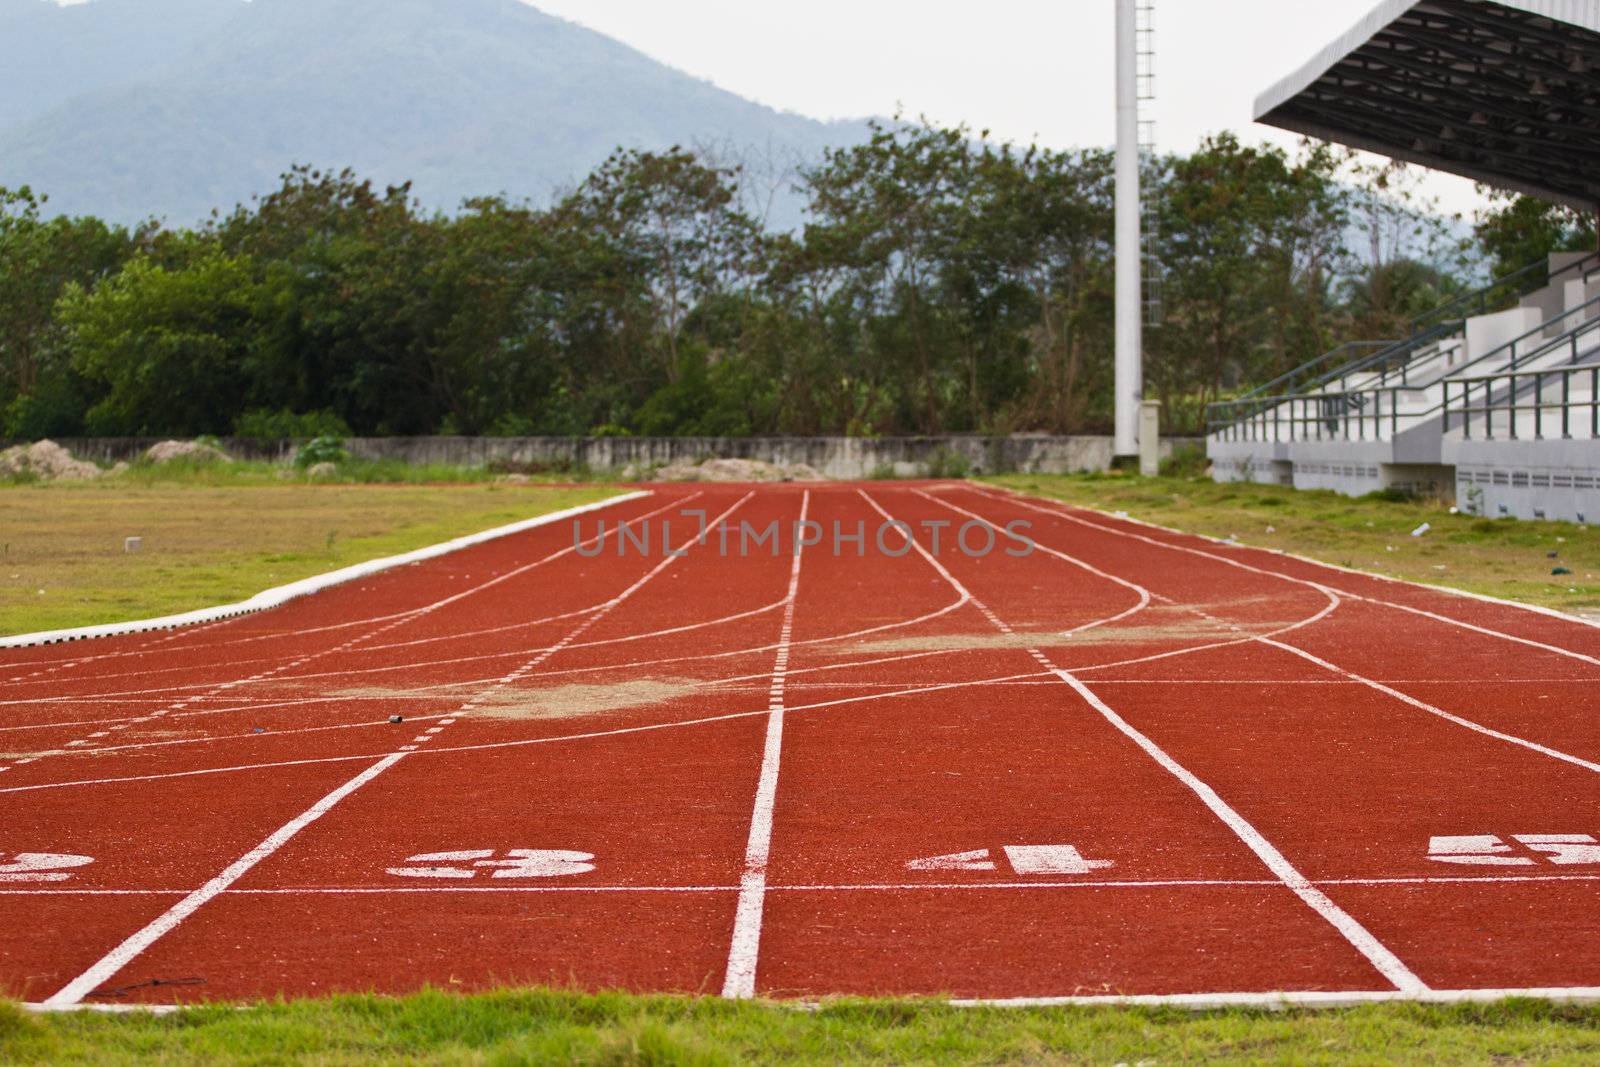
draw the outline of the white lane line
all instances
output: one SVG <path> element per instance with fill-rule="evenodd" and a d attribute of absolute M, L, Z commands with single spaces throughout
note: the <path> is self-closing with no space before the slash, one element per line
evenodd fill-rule
<path fill-rule="evenodd" d="M 320 757 L 208 768 L 153 774 L 55 782 L 0 788 L 0 794 L 244 772 L 331 763 L 355 762 L 377 758 L 382 753 L 365 753 L 346 756 Z M 634 734 L 696 727 L 767 715 L 768 711 L 763 709 L 639 726 L 513 741 L 443 747 L 432 750 L 429 754 L 440 755 L 581 741 Z M 979 687 L 1047 676 L 1048 672 L 1037 671 L 1027 673 L 934 684 L 880 693 L 788 706 L 787 712 L 810 711 L 957 689 Z M 557 672 L 546 672 L 542 678 Z"/>
<path fill-rule="evenodd" d="M 1330 924 L 1397 989 L 1408 992 L 1425 991 L 1426 986 L 1395 954 L 1312 883 L 1248 821 L 1209 786 L 1116 713 L 1077 677 L 1055 665 L 1040 649 L 1029 649 L 1029 654 L 1068 685 L 1115 728 L 1194 793 L 1210 811 L 1240 839 L 1276 877 L 1317 914 Z M 913 540 L 918 553 L 964 593 L 998 630 L 1009 635 L 1015 632 Z M 1130 584 L 1122 579 L 1114 579 L 1121 584 Z M 1004 530 L 1014 540 L 1022 540 Z"/>
<path fill-rule="evenodd" d="M 330 793 L 310 809 L 290 821 L 252 850 L 122 943 L 46 1001 L 47 1005 L 60 1006 L 78 1003 L 208 902 L 344 799 L 408 757 L 415 746 L 402 746 L 400 751 L 389 754 Z M 568 636 L 573 640 L 618 607 L 681 557 L 670 552 L 658 565 L 574 629 Z M 560 645 L 553 649 L 541 650 L 537 656 L 506 676 L 501 687 L 517 679 L 558 652 Z M 748 492 L 713 522 L 721 523 L 754 495 Z M 477 705 L 469 702 L 462 710 L 471 710 Z M 692 547 L 692 540 L 684 545 L 685 553 Z"/>
<path fill-rule="evenodd" d="M 1282 881 L 1275 878 L 1255 879 L 1172 879 L 1052 882 L 1032 882 L 767 884 L 765 893 L 903 893 L 919 891 L 960 892 L 1087 890 L 1223 889 L 1284 889 Z M 225 896 L 415 895 L 422 894 L 569 894 L 741 893 L 743 884 L 707 885 L 628 885 L 386 886 L 338 886 L 225 889 Z M 1372 877 L 1317 879 L 1311 883 L 1319 887 L 1413 887 L 1600 882 L 1600 875 L 1527 875 Z M 48 888 L 0 889 L 0 897 L 188 896 L 190 889 L 85 889 Z"/>
<path fill-rule="evenodd" d="M 394 613 L 295 630 L 279 630 L 233 638 L 222 641 L 180 646 L 186 653 L 282 638 L 302 638 L 311 634 L 411 618 L 426 610 L 426 606 Z M 104 660 L 155 654 L 158 646 L 190 636 L 209 634 L 217 629 L 245 621 L 248 615 L 193 626 L 176 631 L 140 648 L 61 661 L 39 674 L 66 667 Z M 565 518 L 646 498 L 649 492 L 640 492 L 617 497 L 542 517 L 547 525 Z M 431 638 L 422 640 L 445 640 L 544 624 L 565 619 L 595 609 L 588 608 L 481 631 L 466 631 L 443 638 Z M 676 505 L 686 503 L 703 494 L 703 489 L 668 502 L 665 506 L 626 522 L 645 522 Z M 150 672 L 131 672 L 109 675 L 97 675 L 96 678 L 136 676 L 142 673 L 161 673 L 185 668 L 163 668 Z M 52 662 L 45 661 L 19 661 L 8 666 L 25 666 Z M 502 576 L 498 580 L 513 577 L 529 568 L 525 566 Z M 387 645 L 374 647 L 399 647 Z"/>
<path fill-rule="evenodd" d="M 1320 590 L 1327 601 L 1324 607 L 1313 615 L 1258 636 L 1242 636 L 1237 639 L 1204 643 L 1138 657 L 1075 667 L 1074 672 L 1079 674 L 1146 663 L 1250 643 L 1265 637 L 1282 636 L 1321 621 L 1339 607 L 1339 598 L 1327 590 Z M 1105 579 L 1139 591 L 1142 597 L 1141 609 L 1154 599 L 1169 603 L 1165 598 L 1155 596 L 1143 587 L 1094 567 L 1086 562 L 1054 548 L 1035 541 L 1037 549 Z M 988 519 L 937 496 L 918 490 L 918 494 L 952 511 L 978 521 L 988 523 Z M 1230 629 L 1243 634 L 1241 627 L 1211 619 Z"/>
<path fill-rule="evenodd" d="M 273 729 L 269 730 L 264 728 L 259 732 L 224 734 L 117 745 L 104 745 L 85 751 L 63 749 L 42 751 L 37 755 L 54 757 L 73 756 L 88 756 L 98 758 L 111 754 L 238 741 L 267 741 L 317 733 L 391 727 L 392 723 L 387 719 L 317 726 Z M 405 721 L 413 723 L 429 722 L 440 718 L 438 713 L 423 715 L 408 715 Z M 358 758 L 375 759 L 382 753 L 368 753 Z M 1345 684 L 1331 681 L 1327 684 Z"/>
<path fill-rule="evenodd" d="M 1305 650 L 1289 644 L 1268 638 L 1262 638 L 1261 643 L 1293 654 L 1346 679 L 1385 694 L 1405 704 L 1472 731 L 1599 774 L 1600 764 L 1518 736 L 1503 732 L 1451 713 L 1377 681 L 1346 670 Z"/>
<path fill-rule="evenodd" d="M 631 670 L 647 667 L 748 656 L 776 650 L 775 643 L 732 650 L 611 663 L 545 672 L 545 678 Z M 793 642 L 791 647 L 828 644 L 914 626 L 943 617 L 965 606 L 966 601 L 959 598 L 947 605 L 917 617 L 850 632 Z M 27 704 L 73 704 L 103 702 L 114 703 L 113 697 L 137 697 L 150 693 L 167 694 L 182 691 L 184 686 L 147 690 L 138 690 L 87 697 L 55 697 L 0 701 L 0 706 Z M 444 689 L 487 682 L 493 679 L 468 679 L 415 687 L 421 691 Z M 218 714 L 236 710 L 260 710 L 264 705 L 253 705 L 248 707 L 214 709 L 189 713 L 196 715 Z M 295 704 L 335 701 L 343 698 L 308 698 Z M 97 720 L 73 725 L 93 725 L 114 720 Z M 318 676 L 303 675 L 291 680 L 297 681 Z M 779 608 L 780 602 L 763 610 Z M 645 636 L 660 636 L 653 632 Z M 757 677 L 767 677 L 764 671 Z"/>
<path fill-rule="evenodd" d="M 35 666 L 44 668 L 28 674 L 2 679 L 7 682 L 28 682 L 63 669 L 103 660 L 131 656 L 157 654 L 166 650 L 164 646 L 197 633 L 205 634 L 240 623 L 250 616 L 240 616 L 207 623 L 200 623 L 165 634 L 136 649 L 84 656 L 63 660 L 46 660 L 14 661 L 5 665 L 7 669 Z M 196 646 L 187 646 L 186 651 Z"/>
<path fill-rule="evenodd" d="M 195 700 L 218 696 L 234 689 L 270 679 L 320 657 L 335 655 L 402 625 L 408 621 L 426 614 L 448 601 L 441 601 L 436 604 L 351 638 L 338 646 L 309 652 L 299 657 L 245 678 L 214 685 L 205 693 L 176 701 L 164 707 L 131 719 L 112 730 L 124 730 L 134 725 L 142 725 L 183 713 Z M 91 745 L 90 741 L 80 739 L 66 742 L 62 749 L 68 749 Z M 38 754 L 34 758 L 67 754 L 61 750 Z M 90 749 L 90 755 L 109 750 L 110 746 Z"/>
<path fill-rule="evenodd" d="M 797 543 L 794 553 L 769 693 L 769 709 L 762 761 L 753 808 L 722 996 L 734 999 L 753 999 L 755 992 L 776 796 L 780 764 L 785 713 L 784 687 L 787 673 L 804 547 Z M 808 518 L 810 491 L 803 492 L 799 523 L 802 527 Z"/>
<path fill-rule="evenodd" d="M 1051 547 L 1034 542 L 1036 548 L 1093 575 L 1122 587 L 1135 595 L 1137 603 L 1122 613 L 1098 620 L 1063 632 L 1060 636 L 1072 636 L 1101 627 L 1112 625 L 1148 608 L 1152 599 L 1150 592 L 1142 586 L 1102 570 L 1082 560 Z M 981 522 L 988 522 L 974 513 L 958 507 L 940 498 L 919 489 L 913 489 L 916 494 L 931 502 Z M 970 592 L 941 568 L 941 572 L 964 595 L 970 597 Z M 893 521 L 889 514 L 868 497 L 868 501 L 889 521 Z"/>
<path fill-rule="evenodd" d="M 1400 991 L 1417 992 L 1427 989 L 1426 984 L 1406 967 L 1394 953 L 1297 870 L 1287 858 L 1208 785 L 1181 765 L 1145 735 L 1126 722 L 1081 681 L 1068 672 L 1058 669 L 1055 673 L 1116 728 L 1198 796 L 1206 806 L 1238 836 L 1274 874 L 1313 910 L 1332 926 Z"/>
<path fill-rule="evenodd" d="M 1271 634 L 1249 636 L 1245 641 L 1259 643 L 1293 654 L 1349 681 L 1374 689 L 1415 708 L 1472 731 L 1599 774 L 1600 764 L 1519 736 L 1500 731 L 1446 711 L 1385 684 L 1340 667 L 1299 647 L 1276 640 L 1284 631 Z M 1069 520 L 1096 530 L 1224 562 L 1239 568 L 1312 588 L 1333 599 L 1343 595 L 1333 588 L 1186 547 L 1116 530 L 1013 498 L 1003 498 L 1008 501 L 1033 510 Z M 1405 607 L 1351 594 L 1353 599 L 1410 610 Z M 1451 622 L 1469 629 L 1481 629 L 1438 615 L 1440 621 Z M 1215 618 L 1198 609 L 1190 607 L 1183 609 L 1204 618 Z M 1491 631 L 1483 631 L 1522 643 L 1530 643 L 1523 639 Z M 1124 666 L 1136 661 L 1124 661 L 1116 666 Z M 1555 650 L 1556 646 L 1541 646 Z"/>
<path fill-rule="evenodd" d="M 1515 735 L 1500 731 L 1444 710 L 1383 683 L 1338 666 L 1304 649 L 1275 639 L 1287 632 L 1281 630 L 1270 634 L 1249 636 L 1236 643 L 1258 643 L 1293 654 L 1346 680 L 1383 693 L 1412 707 L 1474 732 L 1595 773 L 1600 773 L 1600 763 Z M 1312 588 L 1336 603 L 1343 594 L 1332 588 L 1193 549 L 1119 531 L 1028 503 L 1024 500 L 1007 497 L 1005 501 L 1075 522 L 1096 530 L 1224 562 L 1239 568 Z M 1184 607 L 1186 611 L 1212 621 L 1221 621 L 1198 608 Z M 1143 660 L 1126 660 L 1113 666 L 1124 666 L 1161 657 L 1148 657 Z M 1310 624 L 1327 615 L 1326 611 L 1290 629 Z M 1529 643 L 1510 635 L 1496 634 L 1521 643 Z M 1106 669 L 1093 666 L 1079 671 Z M 1457 623 L 1469 629 L 1478 629 L 1467 624 Z M 1456 622 L 1441 616 L 1440 621 Z M 1370 599 L 1352 595 L 1355 600 Z"/>
<path fill-rule="evenodd" d="M 202 886 L 187 895 L 150 923 L 132 935 L 44 1002 L 53 1007 L 75 1004 L 102 986 L 139 955 L 289 841 L 307 826 L 319 819 L 342 800 L 406 757 L 396 752 L 377 762 L 324 797 L 310 808 L 286 824 Z"/>
<path fill-rule="evenodd" d="M 279 683 L 302 683 L 306 681 L 405 671 L 513 658 L 525 655 L 531 650 L 527 648 L 515 648 L 502 651 L 440 660 L 414 660 L 381 666 L 299 674 L 276 678 Z M 776 611 L 782 606 L 782 600 L 745 611 L 675 627 L 634 633 L 595 641 L 548 647 L 553 648 L 589 648 L 650 640 L 720 626 Z M 91 697 L 60 696 L 23 698 L 0 701 L 0 706 L 103 702 L 116 702 L 113 698 L 184 692 L 193 686 L 174 686 L 162 688 L 96 694 Z M 352 644 L 380 635 L 422 615 L 418 613 L 362 636 L 343 646 L 319 652 L 296 661 L 295 665 L 340 651 L 347 651 Z M 217 699 L 217 687 L 187 695 L 176 708 L 197 701 Z M 567 615 L 586 615 L 603 610 L 607 605 L 599 604 Z M 263 680 L 274 677 L 288 667 L 276 667 L 253 680 Z M 376 646 L 361 651 L 376 651 Z M 226 684 L 235 687 L 242 682 Z M 320 698 L 325 702 L 336 698 Z M 237 709 L 216 709 L 223 712 Z"/>
<path fill-rule="evenodd" d="M 309 652 L 295 659 L 244 678 L 211 686 L 204 693 L 187 696 L 162 708 L 134 718 L 113 729 L 118 730 L 180 714 L 197 700 L 217 698 L 231 690 L 271 679 L 315 659 L 335 655 L 443 608 L 578 550 L 580 546 L 575 544 L 416 610 L 402 614 L 389 623 L 356 636 L 335 647 Z M 85 740 L 68 741 L 58 750 L 37 754 L 27 761 L 67 754 L 64 750 L 91 744 Z M 608 534 L 603 532 L 583 545 L 603 543 Z M 668 504 L 644 516 L 645 521 L 675 505 Z M 584 612 L 608 610 L 606 603 Z M 112 750 L 108 747 L 93 749 L 97 753 Z M 696 493 L 679 502 L 686 502 L 701 494 Z M 14 761 L 12 766 L 22 766 L 22 761 Z M 7 766 L 0 765 L 0 771 L 10 770 Z M 289 676 L 285 681 L 301 676 Z"/>
<path fill-rule="evenodd" d="M 1448 616 L 1403 604 L 1340 589 L 1266 568 L 1257 567 L 1226 556 L 1134 533 L 1082 518 L 1055 507 L 1039 506 L 1021 494 L 1007 492 L 1002 495 L 973 487 L 972 492 L 992 500 L 1007 502 L 1114 536 L 1134 540 L 1154 546 L 1216 561 L 1246 571 L 1319 590 L 1325 593 L 1405 612 L 1485 635 L 1539 649 L 1600 667 L 1600 658 L 1532 639 L 1481 626 Z M 1340 568 L 1310 560 L 1302 560 L 1309 564 L 1372 578 L 1386 577 Z M 1505 606 L 1532 608 L 1512 602 L 1461 594 Z M 1584 620 L 1549 612 L 1568 622 L 1591 627 L 1595 625 Z M 1460 593 L 1455 590 L 1419 585 L 1415 587 L 1443 593 Z M 1240 545 L 1236 547 L 1248 551 L 1264 551 Z"/>
<path fill-rule="evenodd" d="M 1045 497 L 1032 497 L 1028 494 L 1002 486 L 985 487 L 984 494 L 996 499 L 1045 499 L 1062 507 L 1184 538 L 1192 538 L 1236 550 L 1296 561 L 1315 568 L 1412 589 L 1418 589 L 1535 614 L 1582 627 L 1600 629 L 1600 620 L 1574 615 L 1557 609 L 1466 590 L 1407 579 L 1332 563 L 1280 549 L 1232 542 L 1209 535 L 1184 531 L 1125 515 L 1116 515 L 1083 505 L 1071 505 Z M 1351 599 L 1370 599 L 1375 603 L 1404 609 L 1403 605 L 1377 598 L 1336 590 Z"/>

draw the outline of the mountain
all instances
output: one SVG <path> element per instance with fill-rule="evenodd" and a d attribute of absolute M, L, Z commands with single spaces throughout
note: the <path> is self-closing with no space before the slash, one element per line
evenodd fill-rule
<path fill-rule="evenodd" d="M 52 210 L 96 215 L 128 223 L 155 216 L 181 226 L 270 190 L 292 163 L 353 169 L 382 183 L 413 180 L 415 194 L 429 207 L 452 210 L 469 196 L 498 193 L 541 202 L 575 183 L 618 146 L 661 149 L 676 145 L 712 145 L 727 161 L 748 160 L 775 174 L 774 162 L 815 160 L 825 147 L 856 142 L 866 134 L 860 123 L 825 123 L 761 106 L 669 67 L 609 38 L 514 0 L 106 0 L 59 8 L 52 0 L 0 0 L 0 185 L 28 184 L 50 196 Z M 793 223 L 794 205 L 776 210 L 777 224 Z"/>

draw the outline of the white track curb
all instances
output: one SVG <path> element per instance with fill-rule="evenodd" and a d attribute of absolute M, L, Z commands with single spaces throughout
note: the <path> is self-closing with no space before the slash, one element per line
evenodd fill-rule
<path fill-rule="evenodd" d="M 1102 995 L 946 1000 L 953 1007 L 979 1009 L 1050 1009 L 1054 1008 L 1179 1009 L 1201 1012 L 1237 1010 L 1328 1010 L 1401 1003 L 1432 1005 L 1491 1004 L 1514 999 L 1529 999 L 1554 1003 L 1583 1005 L 1600 1003 L 1600 987 L 1556 987 L 1442 990 L 1415 992 L 1383 991 L 1330 991 L 1145 995 Z M 57 1006 L 40 1003 L 23 1003 L 22 1009 L 41 1014 L 80 1012 L 169 1014 L 185 1010 L 185 1006 L 172 1004 L 78 1004 Z M 772 1005 L 815 1011 L 825 1002 L 817 1001 L 767 1001 Z M 217 1006 L 213 1003 L 199 1002 L 186 1007 L 196 1009 Z M 251 1004 L 233 1004 L 247 1010 Z"/>
<path fill-rule="evenodd" d="M 41 632 L 0 638 L 0 649 L 30 647 L 97 638 L 173 629 L 222 620 L 273 609 L 293 600 L 385 571 L 452 553 L 472 546 L 533 529 L 651 495 L 646 489 L 521 521 L 402 554 L 370 561 L 261 592 L 242 602 L 158 618 L 72 629 Z"/>
<path fill-rule="evenodd" d="M 1210 994 L 1076 996 L 957 1000 L 949 1002 L 956 1007 L 999 1008 L 1115 1007 L 1132 1008 L 1178 1008 L 1199 1011 L 1242 1009 L 1270 1010 L 1354 1008 L 1367 1005 L 1405 1003 L 1433 1005 L 1490 1004 L 1513 999 L 1531 999 L 1556 1003 L 1589 1004 L 1600 1002 L 1600 987 L 1554 987 L 1446 990 L 1354 992 L 1220 993 Z"/>

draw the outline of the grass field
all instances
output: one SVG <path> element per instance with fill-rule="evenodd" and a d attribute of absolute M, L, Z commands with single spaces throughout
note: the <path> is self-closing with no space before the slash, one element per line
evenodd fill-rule
<path fill-rule="evenodd" d="M 613 489 L 477 485 L 440 486 L 285 482 L 274 478 L 238 483 L 122 476 L 95 482 L 0 486 L 0 635 L 153 617 L 236 601 L 265 589 L 377 557 L 391 555 L 556 510 L 605 498 Z M 143 550 L 130 554 L 123 550 L 126 536 L 143 537 Z"/>
<path fill-rule="evenodd" d="M 964 1009 L 923 1002 L 842 1001 L 811 1010 L 715 1000 L 508 991 L 469 998 L 434 992 L 400 1000 L 360 997 L 240 1009 L 212 1008 L 165 1016 L 78 1014 L 39 1017 L 0 1004 L 0 1059 L 7 1063 L 184 1064 L 592 1064 L 596 1065 L 841 1064 L 1140 1064 L 1213 1063 L 1374 1064 L 1593 1063 L 1600 1058 L 1600 1010 L 1526 1002 L 1443 1008 L 1398 1005 L 1318 1012 L 1231 1011 L 1211 1013 L 1105 1009 Z"/>
<path fill-rule="evenodd" d="M 1450 514 L 1448 502 L 1348 498 L 1329 492 L 1308 492 L 1267 485 L 1218 484 L 1206 479 L 1169 478 L 1145 479 L 1121 475 L 1011 476 L 987 479 L 993 483 L 1074 504 L 1127 513 L 1135 519 L 1218 538 L 1236 537 L 1241 544 L 1290 552 L 1329 563 L 1408 580 L 1482 593 L 1577 613 L 1600 612 L 1600 532 L 1569 523 L 1498 520 Z M 1418 538 L 1411 534 L 1425 522 L 1433 528 Z M 1574 572 L 1569 575 L 1552 575 L 1557 567 Z"/>

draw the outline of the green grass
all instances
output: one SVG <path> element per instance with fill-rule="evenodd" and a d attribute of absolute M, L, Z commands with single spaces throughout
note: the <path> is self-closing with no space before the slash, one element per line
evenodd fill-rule
<path fill-rule="evenodd" d="M 105 477 L 104 482 L 128 485 L 258 486 L 291 483 L 340 484 L 492 484 L 508 475 L 500 469 L 439 464 L 409 464 L 399 460 L 348 459 L 336 464 L 336 473 L 313 481 L 305 471 L 281 464 L 255 461 L 211 462 L 179 459 L 158 465 L 140 462 Z M 538 483 L 562 484 L 595 480 L 591 471 L 573 469 L 518 472 L 519 478 Z"/>
<path fill-rule="evenodd" d="M 1326 562 L 1398 578 L 1481 593 L 1582 614 L 1600 608 L 1600 532 L 1576 524 L 1485 519 L 1449 513 L 1450 502 L 1372 496 L 1356 499 L 1325 492 L 1255 484 L 1219 484 L 1202 477 L 1145 479 L 1116 475 L 1011 475 L 985 479 L 994 484 L 1109 512 L 1125 511 L 1133 518 L 1193 533 L 1236 539 L 1244 544 L 1290 552 Z M 1410 534 L 1425 522 L 1433 528 L 1419 538 Z M 1553 576 L 1556 566 L 1573 571 L 1571 575 Z"/>
<path fill-rule="evenodd" d="M 135 471 L 92 482 L 0 486 L 0 634 L 15 634 L 160 616 L 241 600 L 266 589 L 370 559 L 387 556 L 614 495 L 609 487 L 333 483 L 311 485 L 302 479 L 280 480 L 275 471 L 264 478 L 218 466 L 209 470 Z M 124 538 L 143 537 L 142 552 L 124 553 Z"/>
<path fill-rule="evenodd" d="M 1130 1064 L 1222 1063 L 1373 1064 L 1592 1063 L 1600 1058 L 1600 1010 L 1526 1001 L 1446 1008 L 1399 1005 L 1324 1011 L 1188 1013 L 1176 1010 L 1072 1009 L 963 1009 L 917 1001 L 842 1001 L 811 1009 L 700 999 L 510 991 L 465 998 L 437 992 L 407 998 L 349 997 L 248 1008 L 207 1008 L 167 1016 L 78 1014 L 37 1017 L 0 1003 L 0 1061 L 21 1064 L 484 1064 L 707 1065 L 730 1064 Z"/>

